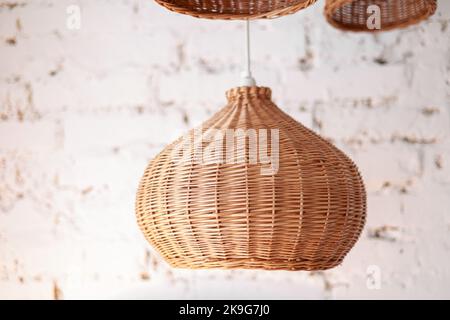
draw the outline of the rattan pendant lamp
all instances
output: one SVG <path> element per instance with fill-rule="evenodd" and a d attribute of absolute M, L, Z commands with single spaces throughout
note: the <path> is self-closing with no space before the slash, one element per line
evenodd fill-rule
<path fill-rule="evenodd" d="M 200 18 L 215 19 L 253 19 L 274 18 L 294 13 L 307 7 L 316 2 L 318 0 L 200 0 L 154 0 L 159 4 L 170 10 L 178 13 L 185 14 Z"/>
<path fill-rule="evenodd" d="M 136 197 L 136 212 L 138 223 L 147 240 L 171 266 L 185 268 L 243 268 L 275 270 L 323 270 L 337 266 L 356 242 L 364 226 L 366 211 L 366 196 L 363 182 L 356 166 L 344 153 L 285 113 L 273 103 L 271 89 L 256 85 L 250 70 L 249 33 L 249 22 L 246 20 L 246 58 L 240 86 L 226 91 L 227 102 L 224 107 L 198 128 L 192 130 L 163 149 L 148 165 L 141 180 Z"/>
<path fill-rule="evenodd" d="M 325 7 L 325 15 L 329 23 L 340 29 L 350 31 L 366 31 L 370 32 L 385 31 L 409 26 L 420 22 L 431 16 L 436 10 L 437 4 L 437 0 L 327 0 Z M 378 7 L 380 12 L 380 28 L 368 28 L 367 23 L 370 16 L 375 13 L 369 9 L 374 5 Z"/>

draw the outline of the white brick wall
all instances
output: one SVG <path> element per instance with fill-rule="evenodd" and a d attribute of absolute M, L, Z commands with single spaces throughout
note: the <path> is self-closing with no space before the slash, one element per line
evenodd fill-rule
<path fill-rule="evenodd" d="M 361 239 L 341 266 L 327 272 L 193 271 L 170 269 L 146 243 L 136 226 L 134 215 L 134 198 L 137 185 L 146 164 L 164 145 L 207 118 L 225 104 L 224 91 L 237 84 L 242 56 L 242 23 L 201 20 L 171 13 L 148 0 L 51 1 L 0 1 L 0 298 L 106 298 L 110 297 L 171 298 L 450 298 L 450 25 L 450 2 L 440 0 L 438 13 L 427 22 L 408 29 L 377 35 L 343 33 L 329 26 L 322 16 L 323 1 L 303 12 L 281 19 L 253 22 L 253 67 L 258 83 L 272 88 L 275 102 L 297 119 L 333 141 L 356 161 L 364 176 L 368 192 L 368 220 Z M 78 3 L 82 10 L 80 31 L 66 28 L 66 7 Z M 377 265 L 381 273 L 381 289 L 372 291 L 368 286 L 367 267 Z"/>

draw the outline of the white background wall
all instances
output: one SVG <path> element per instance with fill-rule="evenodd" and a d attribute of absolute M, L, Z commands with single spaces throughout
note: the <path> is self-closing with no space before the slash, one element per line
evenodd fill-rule
<path fill-rule="evenodd" d="M 134 200 L 137 184 L 147 163 L 164 145 L 207 118 L 225 104 L 224 92 L 238 83 L 242 54 L 243 22 L 201 20 L 168 12 L 150 0 L 44 1 L 0 1 L 0 298 L 262 298 L 450 298 L 450 1 L 439 1 L 439 10 L 429 21 L 409 29 L 377 35 L 343 33 L 329 26 L 322 15 L 324 0 L 298 14 L 270 21 L 258 21 L 253 24 L 253 67 L 258 83 L 272 88 L 275 102 L 296 119 L 328 138 L 353 158 L 362 171 L 368 192 L 368 221 L 360 240 L 341 266 L 326 272 L 204 271 L 175 270 L 168 267 L 146 243 L 135 223 Z M 66 7 L 77 3 L 82 9 L 81 30 L 68 30 Z M 381 289 L 371 289 L 369 272 L 373 268 L 380 270 Z"/>

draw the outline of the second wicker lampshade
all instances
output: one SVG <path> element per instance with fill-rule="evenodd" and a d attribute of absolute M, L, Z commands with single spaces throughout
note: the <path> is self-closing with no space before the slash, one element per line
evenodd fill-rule
<path fill-rule="evenodd" d="M 309 6 L 318 0 L 201 0 L 155 0 L 156 2 L 170 10 L 176 12 L 189 15 L 200 18 L 217 19 L 251 19 L 274 18 L 294 13 Z"/>
<path fill-rule="evenodd" d="M 419 22 L 429 17 L 435 12 L 437 5 L 437 0 L 326 0 L 325 13 L 328 22 L 337 28 L 350 31 L 368 31 L 372 32 L 381 31 L 387 31 L 392 29 L 405 27 Z M 380 15 L 381 29 L 368 29 L 367 24 L 367 20 L 371 14 L 367 9 L 374 4 L 380 8 Z"/>
<path fill-rule="evenodd" d="M 268 137 L 266 149 L 268 157 L 278 156 L 277 170 L 267 174 L 261 174 L 267 164 L 248 161 L 251 157 L 250 133 L 241 149 L 233 146 L 237 163 L 212 162 L 203 155 L 203 162 L 199 162 L 194 147 L 187 155 L 181 153 L 181 146 L 193 146 L 196 130 L 170 144 L 148 165 L 139 187 L 136 202 L 136 212 L 139 225 L 146 238 L 163 257 L 174 267 L 193 268 L 259 268 L 273 270 L 321 270 L 331 268 L 340 263 L 359 237 L 365 221 L 366 207 L 366 196 L 363 182 L 355 165 L 347 156 L 331 144 L 284 113 L 272 101 L 269 87 L 236 87 L 227 92 L 228 104 L 202 125 L 200 132 L 204 134 L 214 129 L 220 132 L 241 130 L 246 131 L 278 130 L 278 140 Z M 223 155 L 229 152 L 227 143 L 221 142 L 213 149 Z M 199 143 L 203 150 L 210 148 L 214 139 Z M 254 137 L 261 148 L 262 140 Z M 274 150 L 275 145 L 279 146 L 278 153 Z"/>

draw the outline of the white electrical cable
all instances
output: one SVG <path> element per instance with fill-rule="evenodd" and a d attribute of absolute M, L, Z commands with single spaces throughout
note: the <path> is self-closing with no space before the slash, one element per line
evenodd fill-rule
<path fill-rule="evenodd" d="M 252 76 L 251 71 L 250 50 L 250 24 L 249 20 L 245 20 L 245 57 L 244 70 L 241 74 L 241 86 L 255 86 L 256 84 L 255 80 Z"/>

